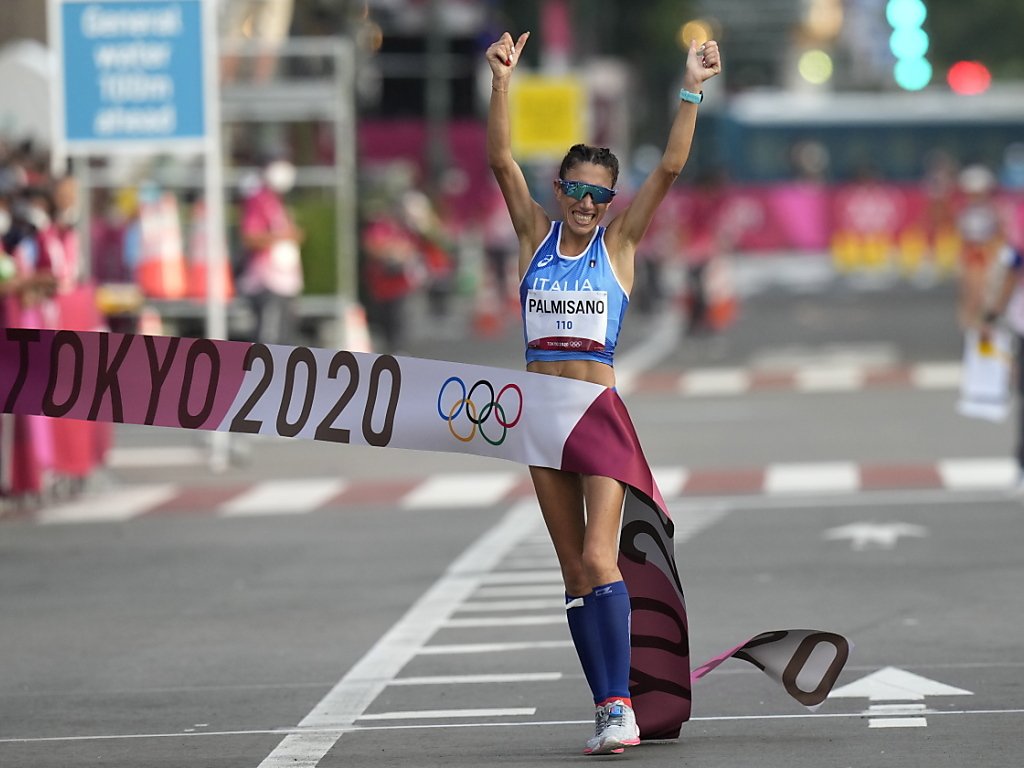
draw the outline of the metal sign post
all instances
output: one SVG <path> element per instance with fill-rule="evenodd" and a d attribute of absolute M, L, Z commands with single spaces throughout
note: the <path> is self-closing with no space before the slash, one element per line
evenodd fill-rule
<path fill-rule="evenodd" d="M 208 338 L 227 339 L 226 276 L 226 253 L 224 191 L 219 78 L 219 57 L 216 6 L 216 0 L 207 0 L 203 4 L 204 93 L 205 135 L 204 180 L 206 256 L 207 302 L 206 334 Z M 222 472 L 228 467 L 230 453 L 229 432 L 216 432 L 211 437 L 210 467 L 215 472 Z"/>

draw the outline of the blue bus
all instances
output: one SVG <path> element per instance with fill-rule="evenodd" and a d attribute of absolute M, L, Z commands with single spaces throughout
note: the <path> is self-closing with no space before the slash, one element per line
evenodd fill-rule
<path fill-rule="evenodd" d="M 1009 147 L 1024 145 L 1024 87 L 994 87 L 984 94 L 964 96 L 946 92 L 893 93 L 802 93 L 754 91 L 733 96 L 718 111 L 707 110 L 699 123 L 697 163 L 723 169 L 734 182 L 774 182 L 799 176 L 808 157 L 826 161 L 824 179 L 831 182 L 848 181 L 868 173 L 888 181 L 919 181 L 936 153 L 945 153 L 960 165 L 983 163 L 999 174 L 1005 163 Z"/>

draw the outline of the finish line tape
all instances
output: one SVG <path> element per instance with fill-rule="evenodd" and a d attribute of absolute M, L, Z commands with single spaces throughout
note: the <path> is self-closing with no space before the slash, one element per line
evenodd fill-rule
<path fill-rule="evenodd" d="M 788 693 L 812 710 L 825 702 L 853 647 L 842 635 L 818 630 L 768 631 L 717 656 L 690 673 L 687 616 L 673 548 L 673 526 L 621 397 L 613 390 L 587 382 L 495 367 L 305 347 L 109 333 L 8 328 L 0 339 L 0 405 L 8 413 L 201 430 L 245 433 L 370 446 L 472 454 L 617 479 L 627 485 L 619 563 L 631 597 L 631 695 L 644 739 L 675 738 L 691 712 L 691 683 L 731 657 L 749 661 L 782 684 Z"/>

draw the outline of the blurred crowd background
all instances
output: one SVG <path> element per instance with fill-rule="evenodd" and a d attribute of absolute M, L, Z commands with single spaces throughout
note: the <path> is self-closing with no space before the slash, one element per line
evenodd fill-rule
<path fill-rule="evenodd" d="M 1024 50 L 1018 45 L 1024 6 L 997 0 L 649 0 L 639 5 L 610 0 L 213 0 L 218 6 L 227 222 L 230 337 L 284 343 L 341 344 L 401 354 L 416 334 L 449 339 L 496 334 L 518 324 L 515 235 L 485 162 L 484 138 L 489 76 L 482 52 L 503 31 L 532 31 L 513 95 L 513 144 L 539 200 L 546 200 L 563 151 L 578 140 L 613 148 L 623 165 L 620 192 L 625 199 L 657 160 L 674 107 L 688 40 L 715 37 L 722 45 L 726 72 L 707 91 L 691 159 L 642 246 L 633 303 L 639 313 L 679 307 L 690 334 L 723 332 L 736 315 L 734 273 L 746 262 L 784 257 L 845 274 L 931 285 L 982 275 L 1000 247 L 1024 242 Z M 5 326 L 91 328 L 201 336 L 204 329 L 207 263 L 201 163 L 180 156 L 86 157 L 57 165 L 50 153 L 50 66 L 43 1 L 5 0 L 6 22 L 0 33 L 0 317 Z M 0 455 L 0 491 L 34 498 L 63 483 L 74 486 L 102 461 L 110 431 L 85 424 L 86 438 L 64 441 L 40 420 L 5 418 Z M 340 230 L 339 202 L 355 198 L 355 233 Z M 355 136 L 355 172 L 342 170 L 348 135 Z M 340 313 L 348 329 L 343 341 L 336 334 Z"/>

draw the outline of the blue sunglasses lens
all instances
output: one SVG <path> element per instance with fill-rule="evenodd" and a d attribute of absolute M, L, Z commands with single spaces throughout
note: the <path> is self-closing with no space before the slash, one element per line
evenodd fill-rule
<path fill-rule="evenodd" d="M 615 191 L 598 185 L 594 185 L 582 182 L 559 179 L 559 183 L 563 192 L 567 195 L 577 200 L 582 200 L 587 194 L 591 195 L 595 204 L 601 204 L 609 202 L 615 196 Z"/>

